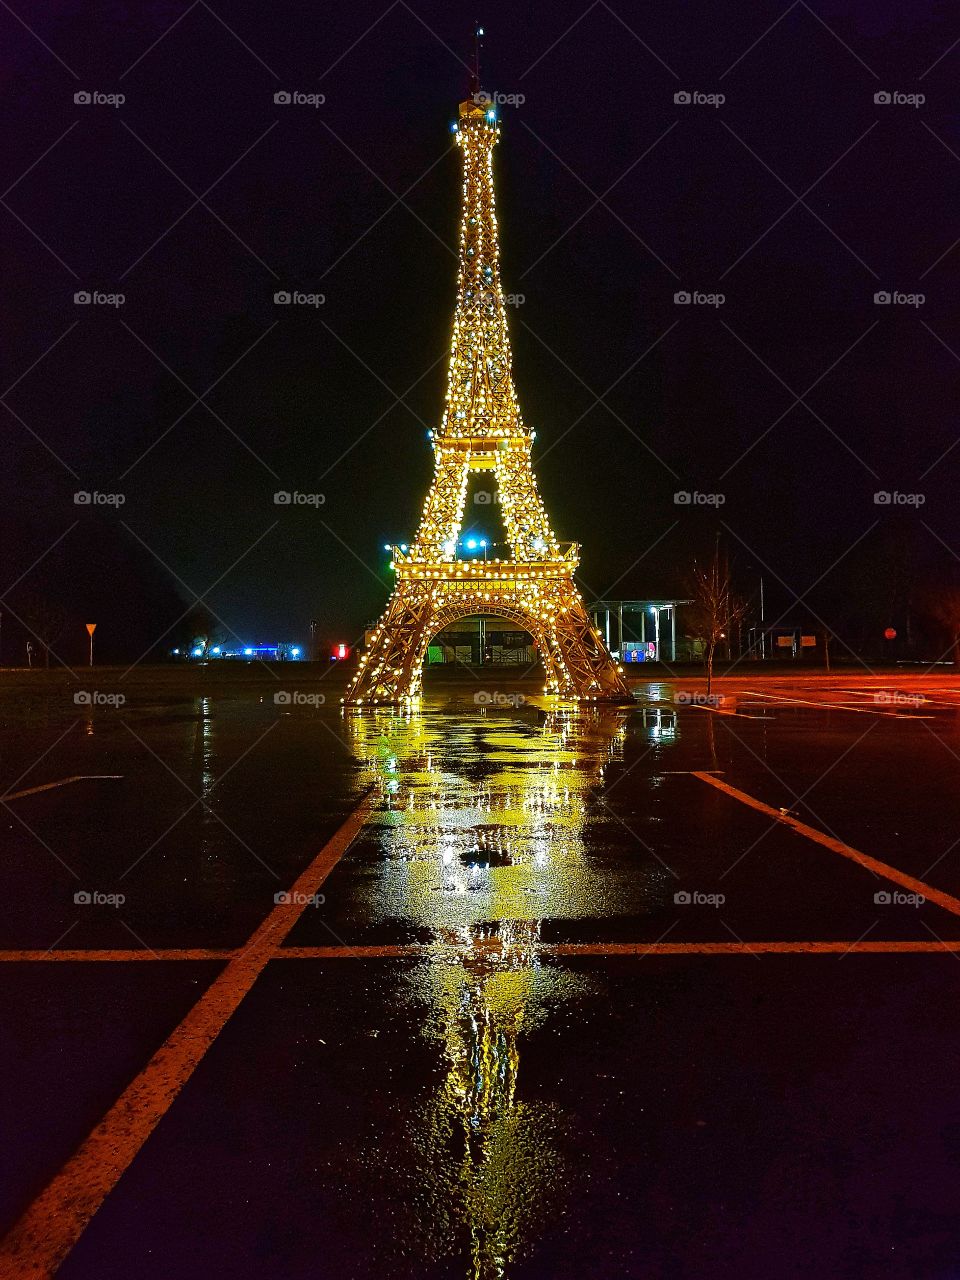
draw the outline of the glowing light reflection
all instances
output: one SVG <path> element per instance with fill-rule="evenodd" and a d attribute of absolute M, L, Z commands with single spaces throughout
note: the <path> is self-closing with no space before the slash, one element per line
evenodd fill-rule
<path fill-rule="evenodd" d="M 560 1151 L 559 1134 L 566 1120 L 538 1102 L 525 1100 L 518 1088 L 523 1035 L 544 1020 L 550 1007 L 590 987 L 591 980 L 540 960 L 538 946 L 545 917 L 565 917 L 592 892 L 584 835 L 607 764 L 621 758 L 625 730 L 622 711 L 554 711 L 543 717 L 435 718 L 415 712 L 402 716 L 373 711 L 344 718 L 356 750 L 388 798 L 392 820 L 380 826 L 386 878 L 382 890 L 397 912 L 434 941 L 429 957 L 405 972 L 400 998 L 413 1007 L 443 1054 L 443 1081 L 412 1113 L 407 1134 L 423 1199 L 444 1209 L 419 1221 L 417 1247 L 432 1261 L 463 1251 L 470 1257 L 470 1280 L 498 1279 L 561 1208 L 570 1183 Z M 382 1153 L 389 1166 L 401 1156 Z M 666 718 L 655 731 L 667 732 Z"/>

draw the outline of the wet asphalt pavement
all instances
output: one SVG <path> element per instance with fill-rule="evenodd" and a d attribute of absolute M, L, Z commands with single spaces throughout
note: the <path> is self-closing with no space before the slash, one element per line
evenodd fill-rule
<path fill-rule="evenodd" d="M 62 1277 L 455 1278 L 953 1277 L 960 1274 L 960 1100 L 957 1089 L 960 906 L 912 902 L 909 888 L 710 784 L 699 772 L 937 890 L 960 898 L 960 696 L 949 679 L 926 680 L 923 703 L 876 696 L 916 686 L 847 677 L 814 683 L 740 682 L 720 709 L 677 702 L 675 683 L 644 685 L 635 708 L 556 709 L 539 700 L 478 706 L 469 689 L 434 686 L 417 714 L 343 713 L 329 681 L 303 685 L 306 693 L 332 688 L 325 702 L 276 702 L 274 677 L 215 685 L 205 694 L 143 678 L 121 706 L 77 707 L 67 689 L 46 684 L 3 700 L 0 742 L 4 829 L 0 1074 L 0 1220 L 8 1229 L 79 1146 L 372 787 L 370 817 L 201 1058 L 63 1262 Z M 29 795 L 20 792 L 80 774 L 82 780 Z M 828 952 L 769 944 L 840 944 Z M 893 941 L 924 950 L 868 950 Z"/>

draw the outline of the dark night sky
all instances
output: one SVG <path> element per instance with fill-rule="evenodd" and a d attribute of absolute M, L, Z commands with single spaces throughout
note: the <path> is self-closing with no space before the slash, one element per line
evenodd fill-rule
<path fill-rule="evenodd" d="M 381 543 L 412 536 L 433 465 L 424 432 L 439 421 L 454 290 L 459 158 L 447 128 L 464 93 L 476 6 L 445 2 L 87 4 L 43 1 L 1 12 L 5 125 L 3 273 L 5 426 L 2 504 L 3 574 L 8 610 L 43 595 L 64 602 L 71 620 L 60 649 L 76 659 L 86 638 L 73 622 L 95 613 L 104 657 L 138 657 L 198 592 L 223 621 L 246 638 L 303 637 L 312 616 L 337 640 L 380 612 L 388 586 Z M 527 100 L 504 108 L 497 159 L 505 289 L 526 296 L 512 314 L 515 375 L 527 423 L 538 430 L 539 480 L 559 536 L 582 541 L 585 594 L 630 596 L 682 593 L 691 555 L 712 543 L 718 512 L 675 505 L 675 490 L 722 493 L 726 543 L 746 589 L 765 561 L 769 612 L 784 613 L 824 573 L 806 604 L 839 628 L 851 628 L 851 600 L 880 624 L 889 583 L 943 572 L 960 548 L 956 495 L 960 447 L 937 461 L 958 439 L 960 202 L 957 11 L 947 3 L 861 0 L 636 5 L 498 5 L 486 20 L 485 87 Z M 275 507 L 276 489 L 325 494 L 320 509 Z M 75 506 L 79 488 L 126 495 L 122 509 Z M 877 489 L 925 495 L 919 510 L 875 506 Z M 274 306 L 279 289 L 324 293 L 322 308 Z M 125 293 L 123 307 L 73 305 L 77 289 Z M 677 289 L 725 294 L 723 307 L 675 305 Z M 875 290 L 926 294 L 922 307 L 874 305 Z M 322 107 L 274 104 L 277 89 L 326 95 Z M 76 90 L 126 94 L 124 105 L 74 105 Z M 723 106 L 674 104 L 677 90 L 726 94 Z M 879 90 L 926 95 L 923 106 L 874 104 Z"/>

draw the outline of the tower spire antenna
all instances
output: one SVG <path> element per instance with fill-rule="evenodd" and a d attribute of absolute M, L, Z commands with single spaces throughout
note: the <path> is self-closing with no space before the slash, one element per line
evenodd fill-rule
<path fill-rule="evenodd" d="M 471 96 L 475 97 L 481 91 L 480 66 L 481 41 L 484 35 L 484 27 L 478 23 L 475 26 L 474 62 L 471 83 Z"/>

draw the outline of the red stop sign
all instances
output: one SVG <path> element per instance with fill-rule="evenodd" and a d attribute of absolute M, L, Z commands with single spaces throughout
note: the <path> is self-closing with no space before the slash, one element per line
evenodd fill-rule
<path fill-rule="evenodd" d="M 884 638 L 889 641 L 896 639 L 897 633 L 893 627 L 887 627 L 884 632 Z"/>

